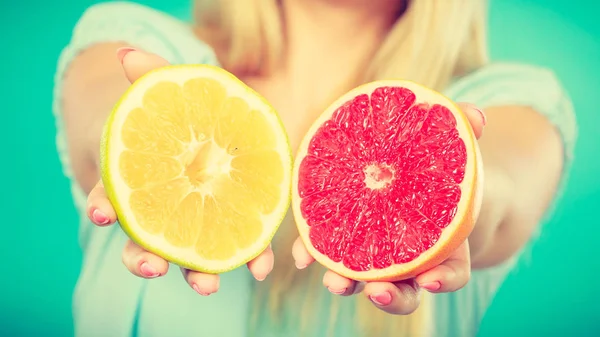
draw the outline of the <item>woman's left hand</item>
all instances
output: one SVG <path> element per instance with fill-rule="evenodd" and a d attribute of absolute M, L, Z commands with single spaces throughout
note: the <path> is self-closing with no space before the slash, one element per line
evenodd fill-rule
<path fill-rule="evenodd" d="M 376 307 L 390 314 L 405 315 L 412 313 L 418 308 L 421 288 L 433 293 L 453 292 L 465 286 L 469 280 L 471 268 L 469 246 L 466 240 L 449 258 L 439 265 L 419 275 L 415 278 L 397 282 L 358 282 L 339 275 L 331 271 L 327 271 L 323 278 L 323 284 L 333 294 L 344 296 L 348 296 L 362 292 L 367 296 Z M 481 110 L 471 104 L 459 103 L 460 107 L 467 116 L 477 138 L 481 136 L 485 121 L 485 116 Z M 314 262 L 314 258 L 311 257 L 300 238 L 293 244 L 293 255 L 297 268 L 302 269 Z"/>

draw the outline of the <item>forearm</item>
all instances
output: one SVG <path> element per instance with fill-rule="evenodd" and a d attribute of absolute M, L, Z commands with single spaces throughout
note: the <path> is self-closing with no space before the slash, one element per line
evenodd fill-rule
<path fill-rule="evenodd" d="M 484 133 L 479 142 L 484 163 L 484 188 L 482 207 L 476 226 L 469 239 L 473 269 L 484 268 L 499 264 L 508 259 L 520 250 L 531 237 L 556 192 L 556 188 L 562 172 L 562 146 L 557 132 L 545 117 L 528 107 L 508 106 L 487 109 L 488 124 Z"/>
<path fill-rule="evenodd" d="M 472 264 L 475 269 L 481 265 L 480 257 L 485 255 L 486 250 L 492 245 L 497 231 L 506 217 L 511 203 L 510 199 L 514 192 L 515 186 L 508 173 L 504 169 L 493 164 L 494 163 L 484 163 L 483 199 L 479 216 L 474 229 L 469 237 L 470 249 Z"/>
<path fill-rule="evenodd" d="M 124 44 L 112 43 L 93 46 L 76 57 L 67 70 L 64 76 L 61 101 L 64 117 L 70 156 L 75 177 L 83 189 L 88 192 L 98 180 L 98 172 L 97 165 L 101 134 L 104 123 L 113 106 L 129 85 L 121 66 L 115 55 L 115 51 Z"/>

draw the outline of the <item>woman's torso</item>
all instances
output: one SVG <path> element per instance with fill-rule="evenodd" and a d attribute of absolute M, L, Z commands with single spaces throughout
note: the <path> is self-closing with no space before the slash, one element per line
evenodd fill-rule
<path fill-rule="evenodd" d="M 157 337 L 197 336 L 202 337 L 244 337 L 248 336 L 273 337 L 278 336 L 297 337 L 300 322 L 294 305 L 289 305 L 278 320 L 283 324 L 277 328 L 265 311 L 258 315 L 258 331 L 248 333 L 249 321 L 253 314 L 252 296 L 254 283 L 245 267 L 222 275 L 219 292 L 208 297 L 200 297 L 187 286 L 176 266 L 172 265 L 166 276 L 152 280 L 144 280 L 131 275 L 121 263 L 121 252 L 126 238 L 119 227 L 96 228 L 87 220 L 84 209 L 85 196 L 74 181 L 72 186 L 75 202 L 80 212 L 80 238 L 84 256 L 81 275 L 75 290 L 73 305 L 76 335 L 120 337 L 132 336 Z M 60 80 L 70 61 L 80 51 L 93 43 L 120 40 L 162 56 L 172 63 L 204 63 L 217 64 L 214 54 L 205 44 L 197 40 L 189 27 L 163 14 L 138 5 L 117 3 L 95 6 L 86 13 L 76 28 L 72 42 L 64 51 L 59 64 L 54 109 L 58 119 L 58 143 L 66 173 L 72 178 L 62 125 L 61 110 L 56 97 L 60 97 Z M 473 273 L 472 281 L 463 289 L 454 293 L 436 295 L 434 300 L 436 337 L 451 336 L 467 336 L 473 334 L 499 285 L 513 265 L 512 260 L 498 267 Z M 315 116 L 306 113 L 300 121 L 297 115 L 302 112 L 286 109 L 283 103 L 277 104 L 293 144 L 297 144 Z M 334 336 L 352 337 L 353 316 L 352 306 L 347 304 L 353 298 L 344 298 L 342 302 L 336 325 L 333 329 Z M 475 104 L 491 99 L 485 93 L 473 94 L 473 85 L 462 81 L 449 88 L 448 93 L 453 100 L 472 96 Z M 314 325 L 311 336 L 325 336 L 328 318 L 325 313 Z M 328 308 L 331 295 L 321 286 L 320 308 Z M 257 89 L 271 99 L 269 83 L 264 81 Z M 485 82 L 490 76 L 478 76 L 473 81 Z M 289 215 L 283 226 L 292 226 Z M 277 97 L 278 102 L 285 102 L 285 97 Z"/>

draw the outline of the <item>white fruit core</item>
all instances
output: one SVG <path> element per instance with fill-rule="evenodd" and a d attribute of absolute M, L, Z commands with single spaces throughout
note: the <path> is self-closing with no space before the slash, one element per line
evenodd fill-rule
<path fill-rule="evenodd" d="M 394 179 L 395 170 L 392 166 L 384 164 L 372 164 L 365 167 L 364 171 L 365 177 L 364 181 L 367 187 L 373 190 L 382 189 L 389 185 Z"/>

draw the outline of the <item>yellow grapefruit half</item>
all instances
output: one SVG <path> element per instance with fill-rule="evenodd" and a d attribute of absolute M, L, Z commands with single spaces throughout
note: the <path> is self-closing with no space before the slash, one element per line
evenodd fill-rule
<path fill-rule="evenodd" d="M 276 112 L 263 98 L 225 70 L 207 65 L 167 66 L 149 73 L 133 84 L 115 107 L 106 125 L 101 150 L 102 179 L 109 197 L 117 212 L 120 225 L 132 240 L 149 251 L 183 267 L 209 273 L 219 273 L 231 270 L 251 260 L 265 249 L 278 228 L 289 206 L 292 161 L 290 148 L 286 133 Z"/>
<path fill-rule="evenodd" d="M 292 185 L 292 205 L 296 222 L 301 238 L 312 256 L 325 267 L 341 275 L 355 280 L 370 281 L 376 280 L 395 281 L 413 277 L 441 263 L 466 240 L 472 230 L 480 208 L 483 172 L 477 143 L 468 119 L 453 102 L 439 93 L 409 81 L 391 80 L 368 83 L 352 90 L 337 100 L 316 120 L 303 140 L 296 155 Z"/>

